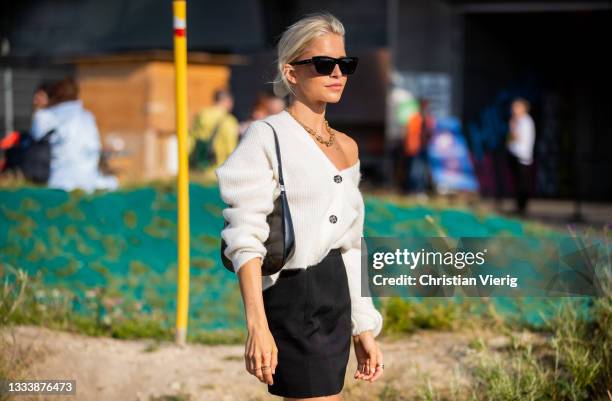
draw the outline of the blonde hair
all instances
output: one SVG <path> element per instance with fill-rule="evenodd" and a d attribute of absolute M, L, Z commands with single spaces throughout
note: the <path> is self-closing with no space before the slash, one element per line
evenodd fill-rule
<path fill-rule="evenodd" d="M 283 98 L 290 94 L 295 96 L 295 92 L 286 78 L 283 72 L 283 68 L 285 64 L 293 61 L 303 53 L 313 40 L 325 34 L 332 33 L 340 35 L 344 38 L 345 32 L 343 24 L 329 12 L 317 12 L 308 14 L 287 28 L 282 35 L 277 46 L 277 58 L 276 62 L 277 68 L 276 79 L 270 83 L 273 83 L 273 91 L 276 96 Z"/>

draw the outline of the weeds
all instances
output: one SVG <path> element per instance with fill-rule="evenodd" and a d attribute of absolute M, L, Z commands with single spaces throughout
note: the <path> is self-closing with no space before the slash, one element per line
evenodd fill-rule
<path fill-rule="evenodd" d="M 550 400 L 555 401 L 612 400 L 612 267 L 609 260 L 608 235 L 606 226 L 604 233 L 606 250 L 598 277 L 603 296 L 594 298 L 590 307 L 590 319 L 585 318 L 580 312 L 579 303 L 572 299 L 563 299 L 553 316 L 545 319 L 545 324 L 541 331 L 550 335 L 547 340 L 537 351 L 530 343 L 525 344 L 512 338 L 510 348 L 500 353 L 494 353 L 485 348 L 481 342 L 473 341 L 473 349 L 480 350 L 480 358 L 474 370 L 477 386 L 484 399 L 502 400 Z M 506 323 L 505 331 L 509 332 L 513 329 Z"/>
<path fill-rule="evenodd" d="M 102 287 L 89 288 L 82 298 L 68 289 L 59 287 L 51 287 L 43 282 L 42 273 L 31 276 L 21 269 L 17 269 L 5 263 L 0 273 L 3 283 L 0 295 L 0 326 L 4 326 L 29 324 L 94 336 L 105 336 L 120 339 L 151 339 L 157 341 L 173 341 L 174 337 L 173 318 L 167 314 L 155 309 L 150 312 L 143 311 L 141 301 L 128 302 L 119 295 Z M 229 329 L 212 331 L 191 330 L 188 337 L 189 342 L 213 345 L 218 344 L 236 344 L 244 341 L 245 337 L 242 330 Z"/>

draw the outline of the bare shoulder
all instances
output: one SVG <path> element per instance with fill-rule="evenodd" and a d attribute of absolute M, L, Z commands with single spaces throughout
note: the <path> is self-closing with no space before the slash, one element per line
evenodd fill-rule
<path fill-rule="evenodd" d="M 350 162 L 349 164 L 352 165 L 358 161 L 359 155 L 359 151 L 357 142 L 352 138 L 348 135 L 342 132 L 336 130 L 336 138 L 339 142 L 340 146 Z"/>

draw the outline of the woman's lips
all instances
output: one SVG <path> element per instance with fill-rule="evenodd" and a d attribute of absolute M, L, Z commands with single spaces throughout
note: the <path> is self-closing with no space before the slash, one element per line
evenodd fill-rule
<path fill-rule="evenodd" d="M 342 89 L 343 86 L 339 84 L 331 84 L 333 85 L 328 85 L 327 87 L 334 90 L 338 90 Z"/>

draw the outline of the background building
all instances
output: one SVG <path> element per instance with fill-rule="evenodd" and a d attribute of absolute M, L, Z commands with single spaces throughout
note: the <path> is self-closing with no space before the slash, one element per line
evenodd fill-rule
<path fill-rule="evenodd" d="M 215 87 L 230 86 L 236 97 L 235 113 L 240 120 L 246 118 L 257 93 L 274 77 L 274 46 L 282 30 L 305 13 L 326 9 L 341 19 L 347 29 L 347 52 L 361 57 L 359 72 L 350 79 L 341 103 L 328 107 L 329 121 L 338 129 L 351 135 L 360 143 L 365 178 L 381 185 L 394 185 L 394 154 L 403 133 L 393 118 L 391 96 L 394 87 L 402 87 L 416 97 L 428 96 L 437 116 L 455 116 L 461 119 L 484 195 L 493 194 L 498 179 L 492 175 L 495 151 L 503 145 L 511 98 L 519 95 L 530 99 L 537 132 L 535 155 L 535 189 L 537 196 L 577 199 L 612 200 L 612 185 L 604 174 L 612 169 L 612 134 L 608 117 L 612 89 L 611 62 L 606 55 L 612 19 L 612 1 L 570 1 L 358 0 L 349 2 L 333 1 L 242 0 L 229 2 L 188 2 L 188 46 L 194 57 L 189 71 L 202 70 L 198 84 L 189 82 L 191 114 L 208 102 Z M 172 169 L 152 172 L 150 166 L 172 150 L 159 150 L 171 146 L 173 111 L 171 66 L 168 59 L 172 46 L 170 2 L 162 0 L 80 1 L 28 0 L 3 4 L 0 33 L 10 46 L 1 60 L 4 75 L 0 108 L 6 128 L 27 129 L 30 116 L 29 103 L 33 89 L 40 80 L 72 73 L 82 81 L 84 103 L 96 113 L 104 137 L 131 132 L 126 144 L 144 152 L 136 163 L 145 177 L 172 174 Z M 133 103 L 142 105 L 124 115 L 110 111 L 97 96 L 101 90 L 108 101 L 114 92 L 120 100 L 151 87 L 147 82 L 159 87 Z M 118 90 L 125 79 L 139 80 L 141 87 L 135 93 Z M 160 139 L 157 145 L 143 145 L 152 134 Z M 114 85 L 103 84 L 109 75 L 117 79 Z M 130 75 L 129 68 L 140 71 L 140 78 Z M 133 128 L 137 117 L 148 122 Z"/>

